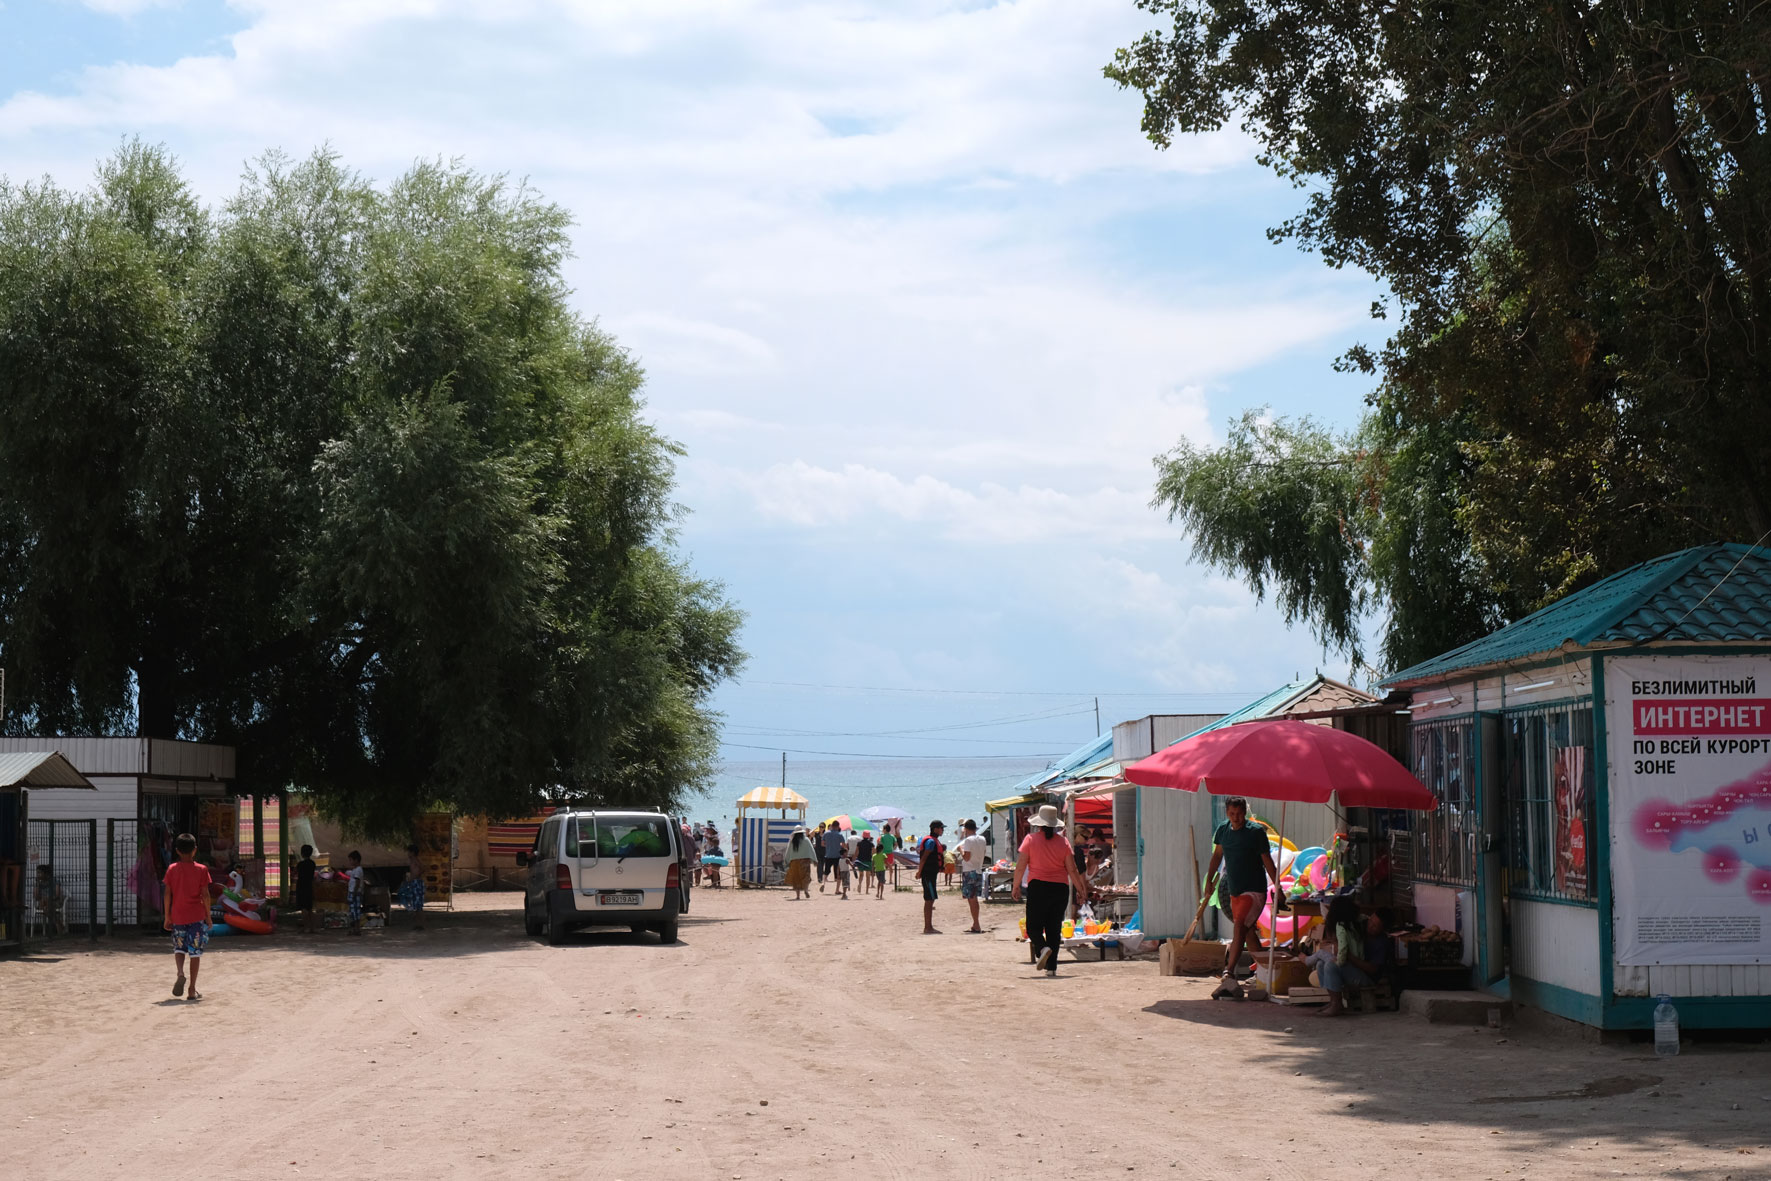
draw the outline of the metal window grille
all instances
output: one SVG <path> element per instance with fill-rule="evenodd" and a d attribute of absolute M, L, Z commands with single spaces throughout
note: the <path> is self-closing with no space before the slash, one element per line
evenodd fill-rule
<path fill-rule="evenodd" d="M 101 895 L 98 891 L 96 820 L 28 820 L 24 885 L 28 901 L 43 922 L 42 931 L 49 936 L 77 931 L 96 939 L 102 922 Z M 46 884 L 39 899 L 39 869 L 47 868 L 50 882 L 59 884 L 60 890 Z M 28 928 L 34 935 L 39 927 Z"/>
<path fill-rule="evenodd" d="M 1509 713 L 1506 722 L 1507 885 L 1511 894 L 1564 902 L 1591 903 L 1596 895 L 1592 863 L 1594 836 L 1594 778 L 1593 717 L 1591 707 L 1563 706 L 1541 707 Z"/>
<path fill-rule="evenodd" d="M 1476 838 L 1479 825 L 1474 779 L 1476 728 L 1472 719 L 1415 724 L 1411 729 L 1410 746 L 1414 774 L 1432 791 L 1439 805 L 1433 812 L 1417 815 L 1414 845 L 1414 871 L 1416 880 L 1469 888 L 1475 884 Z"/>
<path fill-rule="evenodd" d="M 109 931 L 139 926 L 146 930 L 156 929 L 159 921 L 159 882 L 162 875 L 153 845 L 156 832 L 164 839 L 167 829 L 149 822 L 125 818 L 107 820 L 106 842 L 108 853 L 105 887 L 106 898 L 104 920 Z"/>

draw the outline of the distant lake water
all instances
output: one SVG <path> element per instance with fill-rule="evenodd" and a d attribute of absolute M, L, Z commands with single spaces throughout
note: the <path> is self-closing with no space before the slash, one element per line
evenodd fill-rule
<path fill-rule="evenodd" d="M 985 822 L 984 802 L 1008 795 L 1016 783 L 1048 765 L 1045 759 L 921 759 L 794 761 L 790 755 L 786 785 L 810 800 L 808 819 L 812 825 L 835 814 L 857 814 L 873 805 L 893 805 L 915 816 L 915 831 L 925 831 L 929 819 L 942 819 L 951 832 L 964 817 Z M 716 820 L 722 833 L 729 831 L 736 814 L 736 799 L 758 786 L 779 786 L 781 779 L 780 761 L 729 762 L 722 765 L 714 788 L 688 797 L 684 807 L 693 820 Z"/>

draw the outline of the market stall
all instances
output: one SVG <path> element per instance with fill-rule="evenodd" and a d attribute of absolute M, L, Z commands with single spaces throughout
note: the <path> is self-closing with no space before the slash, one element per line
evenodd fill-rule
<path fill-rule="evenodd" d="M 1046 794 L 1034 792 L 988 801 L 985 806 L 989 819 L 992 862 L 984 875 L 984 902 L 1011 902 L 1012 880 L 1012 867 L 1021 842 L 1029 832 L 1028 819 L 1038 807 L 1048 802 Z"/>
<path fill-rule="evenodd" d="M 1604 1030 L 1646 1030 L 1664 993 L 1683 1027 L 1764 1028 L 1771 1012 L 1771 606 L 1771 548 L 1730 544 L 1693 547 L 1627 568 L 1480 639 L 1389 676 L 1383 686 L 1408 700 L 1410 765 L 1442 802 L 1411 843 L 1418 919 L 1464 935 L 1465 978 L 1526 1005 Z"/>
<path fill-rule="evenodd" d="M 1175 744 L 1124 769 L 1128 780 L 1140 786 L 1280 801 L 1278 826 L 1264 825 L 1290 906 L 1283 906 L 1271 886 L 1257 925 L 1267 950 L 1264 980 L 1277 993 L 1297 975 L 1277 971 L 1279 945 L 1289 943 L 1294 950 L 1320 913 L 1312 904 L 1350 888 L 1345 874 L 1345 838 L 1337 837 L 1325 847 L 1299 849 L 1284 837 L 1286 812 L 1291 802 L 1327 806 L 1339 814 L 1347 808 L 1397 809 L 1430 812 L 1437 806 L 1432 793 L 1381 747 L 1348 731 L 1292 720 L 1261 720 L 1210 730 Z M 1198 905 L 1201 914 L 1210 901 L 1210 890 Z"/>
<path fill-rule="evenodd" d="M 23 944 L 26 916 L 34 886 L 35 867 L 27 865 L 28 793 L 31 788 L 96 790 L 93 784 L 56 750 L 0 753 L 0 950 L 16 949 Z M 96 936 L 96 923 L 91 920 L 93 901 L 89 896 L 86 903 L 89 929 Z"/>
<path fill-rule="evenodd" d="M 763 887 L 783 884 L 785 880 L 785 851 L 794 829 L 805 826 L 809 800 L 786 787 L 765 786 L 756 788 L 736 801 L 738 812 L 738 847 L 730 852 L 736 863 L 735 879 L 740 887 Z M 780 817 L 769 816 L 769 812 L 780 812 Z"/>

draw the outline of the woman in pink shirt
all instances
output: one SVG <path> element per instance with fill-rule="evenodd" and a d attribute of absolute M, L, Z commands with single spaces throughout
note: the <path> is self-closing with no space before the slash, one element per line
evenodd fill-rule
<path fill-rule="evenodd" d="M 1055 806 L 1045 804 L 1029 822 L 1030 832 L 1020 845 L 1014 872 L 1011 897 L 1020 901 L 1023 891 L 1022 882 L 1026 881 L 1026 925 L 1037 967 L 1055 978 L 1057 953 L 1061 945 L 1063 919 L 1068 905 L 1068 891 L 1073 885 L 1081 897 L 1086 897 L 1087 885 L 1077 869 L 1071 844 L 1060 832 L 1064 826 Z"/>

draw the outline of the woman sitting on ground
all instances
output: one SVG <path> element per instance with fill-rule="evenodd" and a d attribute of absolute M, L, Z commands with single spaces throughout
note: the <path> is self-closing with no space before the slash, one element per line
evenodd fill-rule
<path fill-rule="evenodd" d="M 1307 961 L 1317 970 L 1322 988 L 1330 994 L 1328 1004 L 1316 1014 L 1327 1018 L 1345 1014 L 1344 994 L 1347 989 L 1366 989 L 1374 986 L 1377 967 L 1364 958 L 1364 932 L 1366 926 L 1352 897 L 1343 895 L 1332 899 L 1325 915 L 1322 940 Z"/>

